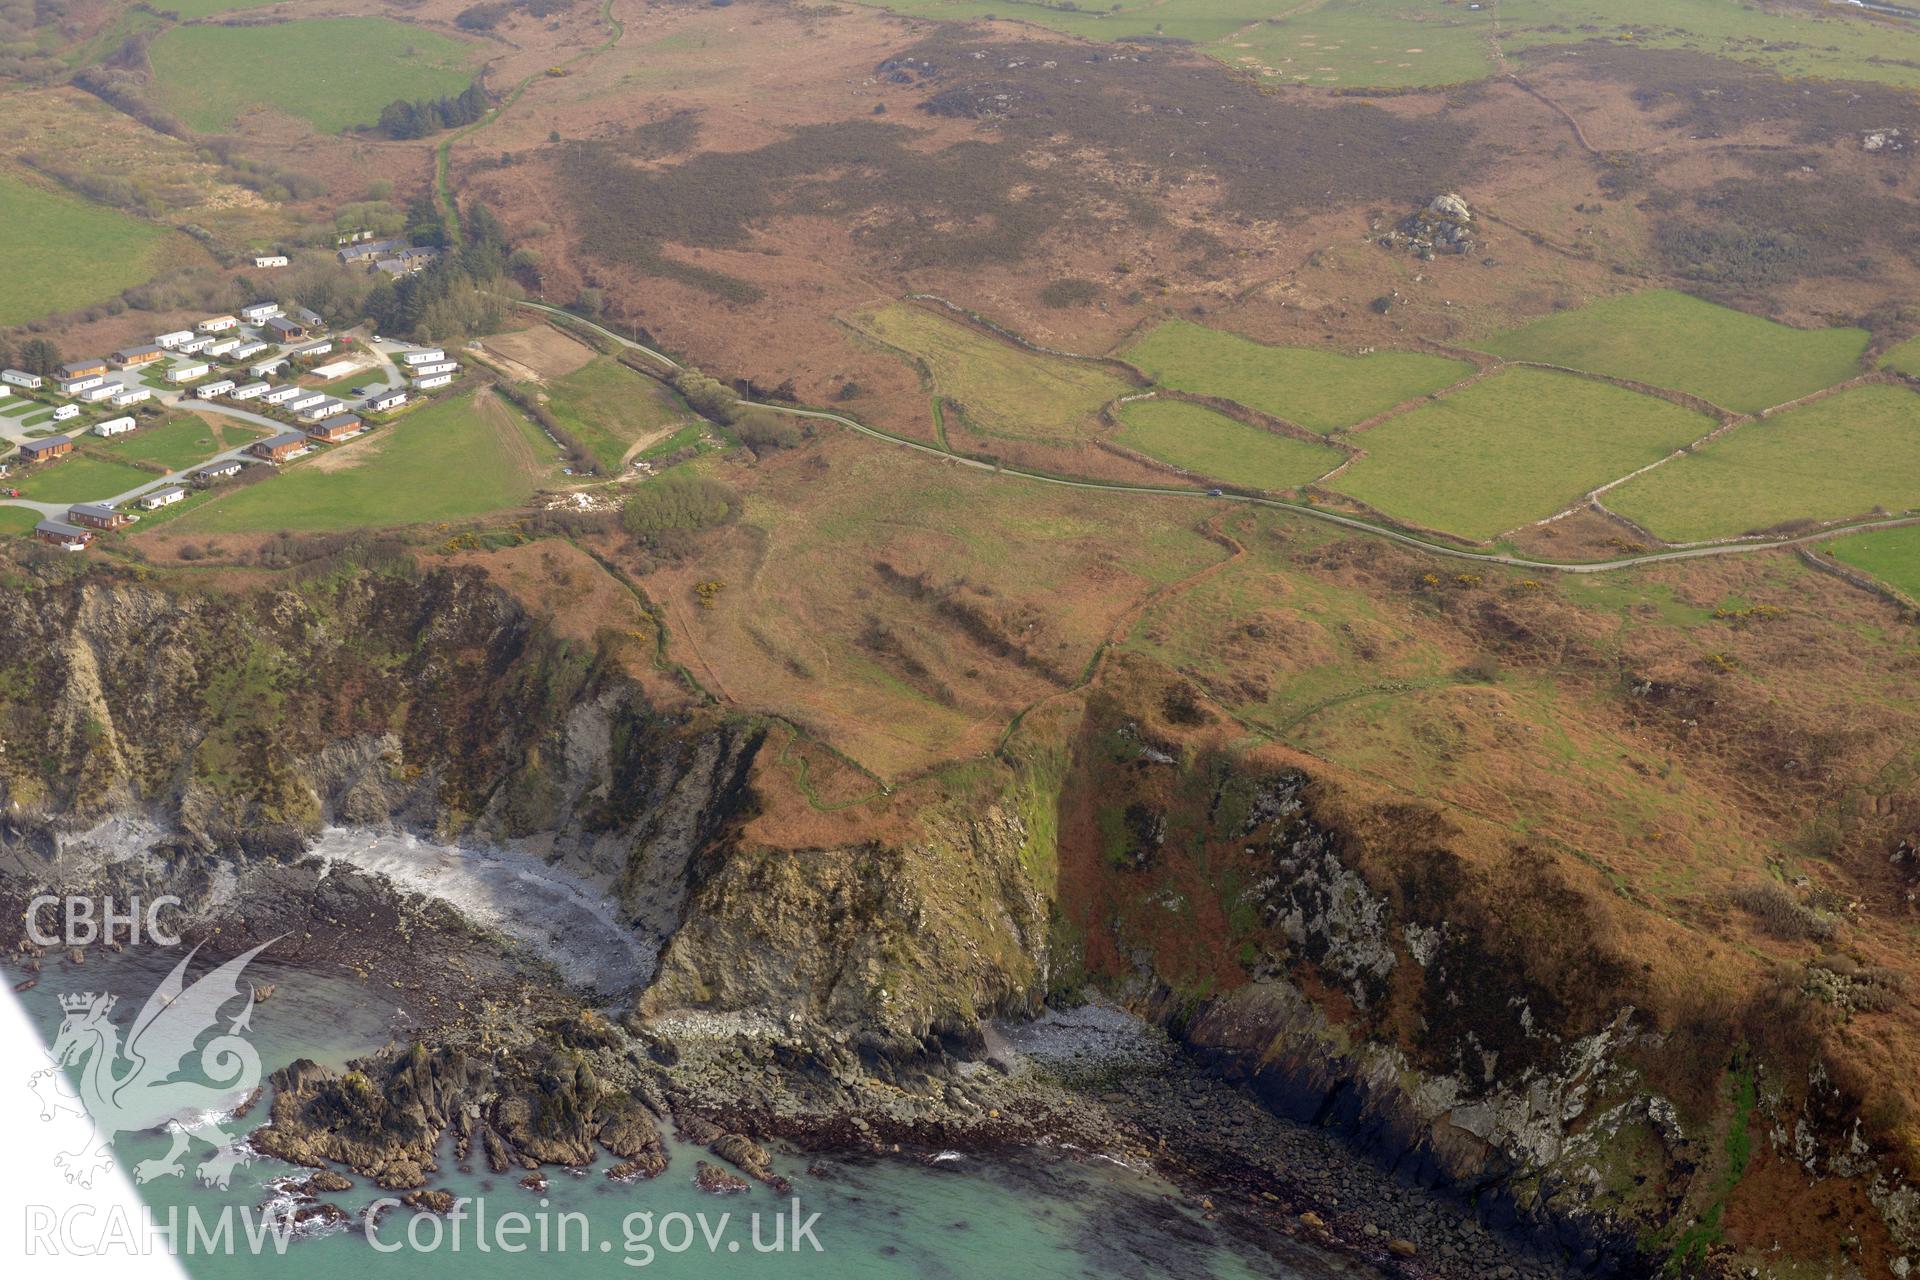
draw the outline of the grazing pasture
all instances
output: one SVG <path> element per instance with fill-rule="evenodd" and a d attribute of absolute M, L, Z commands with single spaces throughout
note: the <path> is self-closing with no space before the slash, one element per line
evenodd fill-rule
<path fill-rule="evenodd" d="M 1168 388 L 1229 399 L 1323 433 L 1350 426 L 1396 405 L 1446 387 L 1471 373 L 1471 366 L 1459 361 L 1417 353 L 1385 352 L 1356 357 L 1328 351 L 1270 346 L 1235 334 L 1178 320 L 1163 322 L 1122 354 Z"/>
<path fill-rule="evenodd" d="M 1897 511 L 1920 505 L 1920 396 L 1904 387 L 1870 386 L 1856 388 L 1770 419 L 1745 425 L 1693 454 L 1675 460 L 1607 494 L 1606 505 L 1669 541 L 1699 541 L 1748 534 L 1798 522 L 1840 520 L 1882 509 Z"/>
<path fill-rule="evenodd" d="M 435 32 L 383 18 L 354 17 L 315 19 L 251 26 L 192 25 L 174 28 L 155 40 L 148 52 L 162 103 L 191 127 L 202 132 L 223 132 L 248 110 L 266 108 L 306 120 L 317 130 L 331 133 L 376 122 L 382 109 L 396 98 L 435 98 L 460 92 L 473 80 L 478 54 L 472 45 Z"/>
<path fill-rule="evenodd" d="M 1885 353 L 1880 362 L 1882 368 L 1914 376 L 1920 376 L 1920 337 L 1916 337 L 1894 347 Z"/>
<path fill-rule="evenodd" d="M 1858 374 L 1869 336 L 1863 329 L 1798 330 L 1670 290 L 1654 290 L 1588 304 L 1494 336 L 1481 346 L 1506 358 L 1556 364 L 1685 392 L 1732 410 L 1749 413 L 1780 405 Z"/>
<path fill-rule="evenodd" d="M 31 177 L 0 168 L 0 223 L 7 244 L 17 246 L 0 275 L 0 325 L 13 325 L 98 302 L 148 279 L 154 272 L 159 251 L 170 234 L 161 228 L 87 201 Z"/>
<path fill-rule="evenodd" d="M 1880 530 L 1839 539 L 1826 545 L 1835 558 L 1880 579 L 1913 600 L 1920 601 L 1920 525 Z"/>
<path fill-rule="evenodd" d="M 1207 50 L 1215 56 L 1272 78 L 1312 85 L 1394 88 L 1465 83 L 1483 78 L 1495 71 L 1492 43 L 1494 5 L 1473 12 L 1463 4 L 1444 4 L 1434 0 L 1325 0 L 1319 5 L 1294 7 L 1292 15 L 1278 22 L 1253 21 L 1267 16 L 1255 5 L 1243 6 L 1251 18 L 1246 26 Z"/>
<path fill-rule="evenodd" d="M 1032 353 L 957 321 L 916 306 L 896 304 L 857 313 L 848 319 L 857 331 L 916 361 L 930 375 L 934 391 L 960 407 L 971 424 L 986 433 L 1019 438 L 1088 439 L 1099 429 L 1095 414 L 1106 403 L 1132 389 L 1119 374 L 1098 363 Z"/>
<path fill-rule="evenodd" d="M 1544 371 L 1515 368 L 1352 437 L 1368 454 L 1333 482 L 1333 487 L 1399 519 L 1481 541 L 1563 510 L 1600 485 L 1635 470 L 1710 432 L 1712 419 L 1672 403 L 1593 380 Z"/>
<path fill-rule="evenodd" d="M 1155 399 L 1127 403 L 1118 410 L 1122 425 L 1114 438 L 1119 444 L 1210 479 L 1265 490 L 1285 490 L 1310 482 L 1338 465 L 1344 455 L 1331 447 L 1316 445 L 1250 426 L 1206 407 L 1180 401 Z"/>
<path fill-rule="evenodd" d="M 414 411 L 360 439 L 288 465 L 282 475 L 230 492 L 174 521 L 169 530 L 214 533 L 256 530 L 325 530 L 396 526 L 459 520 L 519 506 L 552 474 L 550 446 L 531 424 L 497 398 L 471 393 Z"/>

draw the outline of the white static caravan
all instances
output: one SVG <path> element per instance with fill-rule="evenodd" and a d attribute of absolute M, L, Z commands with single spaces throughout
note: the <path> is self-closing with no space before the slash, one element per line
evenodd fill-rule
<path fill-rule="evenodd" d="M 253 381 L 235 387 L 228 394 L 230 399 L 237 401 L 243 401 L 257 398 L 265 394 L 270 389 L 270 384 L 265 381 Z"/>
<path fill-rule="evenodd" d="M 174 383 L 187 383 L 207 375 L 210 371 L 209 366 L 203 363 L 189 363 L 170 369 L 167 374 L 167 380 Z"/>
<path fill-rule="evenodd" d="M 102 437 L 109 437 L 130 432 L 136 429 L 135 419 L 130 415 L 99 422 L 92 428 L 93 434 Z"/>
<path fill-rule="evenodd" d="M 202 320 L 196 327 L 202 334 L 209 334 L 222 332 L 235 328 L 239 323 L 236 317 L 229 315 L 219 315 Z"/>
<path fill-rule="evenodd" d="M 140 387 L 120 389 L 111 399 L 111 405 L 116 408 L 125 408 L 149 400 L 152 395 L 151 387 Z"/>
<path fill-rule="evenodd" d="M 231 392 L 236 385 L 232 379 L 219 379 L 205 384 L 195 390 L 195 395 L 202 399 L 211 399 Z"/>
<path fill-rule="evenodd" d="M 403 353 L 401 357 L 402 362 L 411 367 L 442 362 L 446 359 L 444 349 L 437 348 L 426 348 Z"/>
<path fill-rule="evenodd" d="M 441 373 L 425 377 L 415 379 L 412 384 L 414 389 L 424 391 L 448 385 L 453 381 L 453 375 L 449 373 Z"/>
<path fill-rule="evenodd" d="M 155 338 L 155 344 L 169 350 L 177 349 L 180 345 L 193 339 L 195 334 L 189 330 L 181 330 L 159 335 Z"/>
<path fill-rule="evenodd" d="M 275 388 L 265 392 L 262 398 L 265 403 L 273 405 L 282 405 L 302 395 L 302 389 L 296 386 L 288 385 Z"/>

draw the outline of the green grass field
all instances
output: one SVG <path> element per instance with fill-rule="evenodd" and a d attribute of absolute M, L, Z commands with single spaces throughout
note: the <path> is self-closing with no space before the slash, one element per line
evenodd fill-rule
<path fill-rule="evenodd" d="M 938 393 L 963 407 L 968 421 L 986 432 L 1024 438 L 1087 439 L 1098 429 L 1095 415 L 1102 405 L 1132 388 L 1122 377 L 1100 364 L 1028 352 L 961 323 L 916 306 L 896 304 L 857 314 L 851 321 L 861 333 L 925 362 Z"/>
<path fill-rule="evenodd" d="M 1734 0 L 1492 0 L 1476 11 L 1446 0 L 1192 0 L 1124 0 L 1112 7 L 1088 3 L 1074 10 L 1014 0 L 867 0 L 894 12 L 954 21 L 991 16 L 1030 23 L 1090 39 L 1123 40 L 1158 37 L 1189 41 L 1211 56 L 1281 82 L 1353 87 L 1394 87 L 1458 83 L 1486 77 L 1496 71 L 1491 43 L 1496 15 L 1502 48 L 1506 51 L 1600 39 L 1658 48 L 1683 48 L 1761 65 L 1787 76 L 1857 79 L 1905 85 L 1920 84 L 1920 28 L 1897 22 L 1874 22 L 1838 7 L 1771 10 Z"/>
<path fill-rule="evenodd" d="M 1461 83 L 1484 78 L 1495 70 L 1490 40 L 1495 12 L 1492 4 L 1473 12 L 1464 4 L 1450 4 L 1435 0 L 1329 0 L 1279 22 L 1253 23 L 1206 51 L 1224 60 L 1280 80 L 1316 85 L 1390 88 Z M 1266 17 L 1265 6 L 1250 4 L 1242 6 L 1252 19 Z M 1296 6 L 1276 6 L 1275 12 Z"/>
<path fill-rule="evenodd" d="M 0 506 L 0 535 L 11 534 L 28 534 L 42 518 L 38 512 L 30 508 L 7 506 Z"/>
<path fill-rule="evenodd" d="M 1416 353 L 1390 352 L 1356 357 L 1320 350 L 1269 346 L 1232 333 L 1172 319 L 1160 325 L 1123 352 L 1124 357 L 1167 386 L 1192 393 L 1217 396 L 1287 419 L 1311 430 L 1326 432 L 1352 425 L 1393 406 L 1443 388 L 1473 372 L 1469 364 Z"/>
<path fill-rule="evenodd" d="M 264 433 L 264 429 L 259 429 L 234 421 L 214 425 L 196 416 L 182 415 L 160 425 L 147 427 L 99 446 L 91 451 L 118 461 L 155 463 L 174 471 L 183 470 L 227 449 L 238 447 Z"/>
<path fill-rule="evenodd" d="M 641 439 L 653 437 L 693 416 L 691 411 L 670 389 L 629 369 L 609 357 L 601 357 L 549 384 L 547 410 L 586 447 L 603 473 L 617 472 L 628 449 Z"/>
<path fill-rule="evenodd" d="M 1649 463 L 1712 430 L 1711 419 L 1660 399 L 1570 375 L 1522 369 L 1504 373 L 1352 437 L 1368 453 L 1332 485 L 1394 517 L 1432 528 L 1483 540 L 1563 510 L 1592 489 Z"/>
<path fill-rule="evenodd" d="M 1920 27 L 1900 22 L 1875 21 L 1836 5 L 1768 9 L 1734 0 L 1498 0 L 1503 45 L 1509 53 L 1529 46 L 1568 44 L 1590 39 L 1612 40 L 1641 47 L 1680 48 L 1764 66 L 1785 76 L 1866 80 L 1901 85 L 1920 85 Z"/>
<path fill-rule="evenodd" d="M 150 473 L 118 462 L 75 453 L 50 462 L 36 465 L 29 473 L 11 479 L 11 485 L 20 489 L 22 497 L 39 501 L 68 503 L 107 500 L 155 479 Z"/>
<path fill-rule="evenodd" d="M 355 442 L 288 466 L 283 474 L 227 494 L 172 521 L 172 529 L 211 533 L 257 530 L 328 530 L 455 521 L 521 505 L 553 471 L 550 446 L 531 424 L 497 398 L 480 407 L 471 393 L 414 412 Z"/>
<path fill-rule="evenodd" d="M 205 133 L 225 130 L 249 108 L 268 107 L 308 121 L 318 130 L 329 133 L 375 122 L 382 108 L 397 98 L 433 98 L 462 91 L 473 78 L 478 53 L 473 46 L 440 34 L 382 18 L 323 18 L 257 26 L 196 25 L 174 28 L 152 43 L 149 55 L 162 102 L 190 126 Z"/>
<path fill-rule="evenodd" d="M 1498 335 L 1480 345 L 1500 356 L 1562 365 L 1686 392 L 1737 412 L 1757 412 L 1835 384 L 1861 372 L 1860 359 L 1869 339 L 1866 331 L 1849 327 L 1805 332 L 1669 290 L 1654 290 L 1586 305 Z"/>
<path fill-rule="evenodd" d="M 1920 525 L 1866 533 L 1839 539 L 1826 545 L 1837 559 L 1874 576 L 1906 595 L 1911 600 L 1920 601 Z"/>
<path fill-rule="evenodd" d="M 1831 521 L 1866 514 L 1878 507 L 1897 512 L 1920 504 L 1920 395 L 1901 387 L 1868 386 L 1853 389 L 1772 419 L 1743 426 L 1695 454 L 1677 459 L 1607 494 L 1605 504 L 1669 541 L 1694 541 L 1736 536 L 1799 520 Z"/>
<path fill-rule="evenodd" d="M 1916 337 L 1896 346 L 1885 353 L 1880 362 L 1880 367 L 1915 376 L 1920 376 L 1920 337 Z"/>
<path fill-rule="evenodd" d="M 1310 482 L 1337 466 L 1344 455 L 1340 451 L 1261 430 L 1202 406 L 1179 401 L 1157 399 L 1129 402 L 1118 411 L 1123 425 L 1115 437 L 1116 442 L 1170 464 L 1222 482 L 1268 490 L 1288 489 Z"/>
<path fill-rule="evenodd" d="M 0 325 L 18 324 L 57 312 L 73 310 L 108 298 L 152 276 L 156 257 L 168 234 L 162 229 L 5 170 L 0 170 L 0 223 L 7 244 L 24 248 L 10 255 L 6 271 L 0 274 Z"/>

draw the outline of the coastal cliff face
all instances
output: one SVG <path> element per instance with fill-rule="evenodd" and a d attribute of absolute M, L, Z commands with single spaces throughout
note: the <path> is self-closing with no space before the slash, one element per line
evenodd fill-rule
<path fill-rule="evenodd" d="M 1108 682 L 959 785 L 929 784 L 894 798 L 887 833 L 808 845 L 754 836 L 763 728 L 704 708 L 660 708 L 592 647 L 557 639 L 477 573 L 343 564 L 293 583 L 215 591 L 100 574 L 32 583 L 0 595 L 0 779 L 9 877 L 50 874 L 60 835 L 134 815 L 167 830 L 179 848 L 267 864 L 287 860 L 325 824 L 381 825 L 505 845 L 603 878 L 635 931 L 660 946 L 657 971 L 635 999 L 642 1020 L 691 1011 L 761 1017 L 802 1068 L 831 1040 L 837 1075 L 976 1052 L 982 1023 L 1097 988 L 1159 1022 L 1213 1067 L 1291 1117 L 1335 1128 L 1408 1178 L 1467 1191 L 1489 1223 L 1532 1231 L 1583 1269 L 1633 1275 L 1663 1262 L 1703 1275 L 1717 1270 L 1722 1227 L 1762 1197 L 1816 1184 L 1853 1236 L 1850 1266 L 1894 1271 L 1920 1251 L 1920 1200 L 1863 1128 L 1859 1099 L 1833 1076 L 1784 996 L 1723 1006 L 1676 997 L 1632 945 L 1648 922 L 1618 908 L 1540 847 L 1463 829 L 1435 810 L 1375 794 L 1305 757 L 1242 748 L 1134 680 Z M 441 1063 L 434 1078 L 459 1076 L 408 1122 L 417 1137 L 469 1095 L 506 1107 L 513 1089 Z M 286 1106 L 351 1107 L 315 1081 L 295 1081 Z M 608 1144 L 624 1156 L 650 1149 L 644 1135 Z M 510 1107 L 495 1126 L 518 1149 Z M 380 1126 L 356 1112 L 366 1143 Z"/>

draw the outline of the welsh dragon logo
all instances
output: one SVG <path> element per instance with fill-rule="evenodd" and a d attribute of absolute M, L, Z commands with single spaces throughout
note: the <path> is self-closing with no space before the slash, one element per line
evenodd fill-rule
<path fill-rule="evenodd" d="M 257 1051 L 246 1038 L 256 997 L 251 983 L 242 984 L 244 967 L 276 938 L 229 961 L 188 986 L 184 977 L 198 947 L 181 960 L 149 997 L 122 1039 L 110 1015 L 118 997 L 92 991 L 61 996 L 65 1015 L 51 1049 L 52 1066 L 34 1074 L 28 1083 L 41 1096 L 41 1119 L 51 1120 L 56 1109 L 70 1110 L 92 1120 L 93 1134 L 79 1149 L 55 1158 L 68 1181 L 90 1189 L 97 1174 L 113 1166 L 113 1142 L 121 1133 L 167 1129 L 172 1146 L 163 1157 L 137 1162 L 131 1170 L 138 1183 L 185 1173 L 182 1161 L 196 1139 L 214 1150 L 196 1169 L 200 1182 L 225 1190 L 235 1168 L 250 1161 L 251 1151 L 220 1127 L 232 1108 L 258 1088 L 262 1071 Z M 245 1003 L 221 1031 L 222 1010 L 244 995 Z M 70 1086 L 66 1069 L 78 1066 L 78 1092 Z M 186 1078 L 196 1067 L 202 1079 Z"/>

